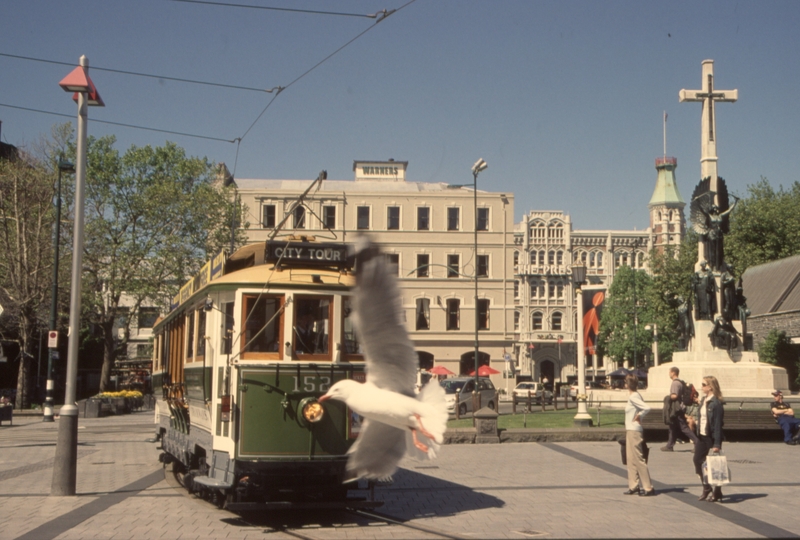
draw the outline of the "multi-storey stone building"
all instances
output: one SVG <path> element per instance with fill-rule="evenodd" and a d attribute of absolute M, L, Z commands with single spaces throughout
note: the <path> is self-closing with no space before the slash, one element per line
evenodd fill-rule
<path fill-rule="evenodd" d="M 587 283 L 583 285 L 584 296 L 599 303 L 603 298 L 597 294 L 608 291 L 618 267 L 625 266 L 647 270 L 647 255 L 651 249 L 680 244 L 685 230 L 683 215 L 684 202 L 678 191 L 674 172 L 678 161 L 672 157 L 656 159 L 657 178 L 655 189 L 649 204 L 650 227 L 641 231 L 587 230 L 573 230 L 570 217 L 559 211 L 530 211 L 516 227 L 514 235 L 514 285 L 516 309 L 514 319 L 518 331 L 515 351 L 520 377 L 538 380 L 565 381 L 576 374 L 578 315 L 575 286 L 572 277 L 571 265 L 582 264 L 587 268 Z M 607 365 L 587 341 L 587 377 L 602 376 L 619 366 Z"/>
<path fill-rule="evenodd" d="M 312 236 L 321 241 L 350 242 L 360 233 L 367 234 L 379 245 L 396 268 L 409 332 L 419 353 L 422 367 L 443 365 L 458 375 L 474 370 L 475 329 L 476 317 L 479 329 L 479 361 L 501 371 L 504 365 L 504 352 L 512 350 L 515 340 L 512 256 L 514 220 L 513 195 L 483 191 L 440 183 L 406 181 L 407 161 L 354 161 L 354 180 L 323 180 L 318 189 L 312 191 L 285 224 L 280 235 Z M 250 241 L 265 241 L 298 197 L 310 186 L 311 180 L 265 180 L 236 178 L 235 183 L 242 202 L 248 209 L 251 225 L 248 231 Z M 477 307 L 475 300 L 474 276 L 477 271 L 479 285 Z M 478 250 L 474 249 L 476 226 L 478 231 Z"/>

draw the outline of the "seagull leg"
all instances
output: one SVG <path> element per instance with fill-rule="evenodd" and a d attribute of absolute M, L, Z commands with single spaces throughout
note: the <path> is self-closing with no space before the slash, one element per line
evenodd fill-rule
<path fill-rule="evenodd" d="M 421 442 L 417 439 L 416 429 L 414 428 L 409 428 L 411 431 L 414 444 L 419 450 L 427 454 L 429 449 L 428 450 L 428 446 Z"/>
<path fill-rule="evenodd" d="M 422 424 L 420 415 L 418 414 L 414 414 L 415 419 L 416 418 L 418 426 L 420 432 L 431 440 L 435 440 L 435 439 L 434 435 L 430 433 L 426 430 Z"/>

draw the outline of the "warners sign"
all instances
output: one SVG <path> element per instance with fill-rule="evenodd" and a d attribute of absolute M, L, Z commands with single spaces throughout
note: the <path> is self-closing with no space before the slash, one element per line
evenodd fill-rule
<path fill-rule="evenodd" d="M 294 243 L 282 241 L 267 242 L 266 257 L 266 263 L 279 263 L 285 266 L 333 266 L 343 268 L 348 268 L 347 257 L 347 246 L 343 244 L 321 243 L 314 244 L 310 243 Z"/>
<path fill-rule="evenodd" d="M 383 167 L 366 166 L 362 168 L 362 172 L 364 176 L 383 175 L 392 175 L 397 176 L 399 173 L 399 168 L 395 166 Z"/>

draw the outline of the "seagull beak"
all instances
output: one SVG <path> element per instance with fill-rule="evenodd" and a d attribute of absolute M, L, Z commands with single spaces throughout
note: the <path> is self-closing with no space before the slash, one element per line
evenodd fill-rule
<path fill-rule="evenodd" d="M 326 394 L 317 399 L 318 402 L 321 403 L 325 401 L 330 398 L 330 395 Z"/>

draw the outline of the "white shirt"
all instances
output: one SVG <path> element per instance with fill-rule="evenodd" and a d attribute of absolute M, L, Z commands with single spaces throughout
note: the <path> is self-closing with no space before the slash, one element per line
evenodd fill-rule
<path fill-rule="evenodd" d="M 700 405 L 700 416 L 699 435 L 707 435 L 707 427 L 708 417 L 707 408 L 705 404 L 706 398 L 703 398 Z"/>
<path fill-rule="evenodd" d="M 625 409 L 625 424 L 626 430 L 643 432 L 643 428 L 640 422 L 635 422 L 634 418 L 638 412 L 640 421 L 651 409 L 644 401 L 640 393 L 638 392 L 629 393 L 629 397 Z"/>

